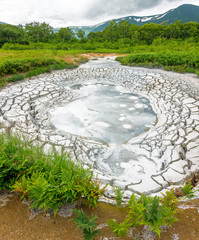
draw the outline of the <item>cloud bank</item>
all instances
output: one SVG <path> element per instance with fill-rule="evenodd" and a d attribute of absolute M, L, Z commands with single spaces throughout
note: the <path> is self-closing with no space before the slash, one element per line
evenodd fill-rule
<path fill-rule="evenodd" d="M 12 24 L 24 24 L 35 21 L 41 22 L 45 22 L 49 23 L 52 27 L 65 27 L 73 25 L 89 25 L 99 23 L 113 18 L 131 15 L 143 15 L 151 15 L 164 12 L 170 9 L 186 3 L 192 4 L 199 5 L 198 0 L 146 0 L 102 0 L 34 0 L 0 0 L 0 21 L 6 22 Z"/>

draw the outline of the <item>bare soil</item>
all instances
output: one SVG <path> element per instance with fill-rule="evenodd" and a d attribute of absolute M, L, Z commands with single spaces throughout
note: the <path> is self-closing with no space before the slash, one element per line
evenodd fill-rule
<path fill-rule="evenodd" d="M 78 60 L 79 61 L 82 59 L 80 58 L 85 58 L 89 60 L 97 58 L 111 57 L 114 56 L 123 56 L 127 55 L 125 54 L 108 53 L 81 53 L 83 54 L 78 54 L 74 56 L 74 55 L 69 54 L 65 56 L 64 60 L 68 63 L 74 63 L 78 64 Z"/>
<path fill-rule="evenodd" d="M 81 232 L 76 227 L 75 223 L 71 221 L 74 216 L 66 218 L 58 216 L 54 217 L 53 215 L 47 214 L 42 212 L 32 218 L 32 213 L 28 206 L 22 203 L 18 195 L 14 194 L 5 195 L 1 193 L 0 196 L 0 240 L 83 240 Z M 199 240 L 199 215 L 198 211 L 199 207 L 199 199 L 183 202 L 182 201 L 179 205 L 183 206 L 187 210 L 179 210 L 175 216 L 180 220 L 171 227 L 167 227 L 161 234 L 160 238 L 142 229 L 137 229 L 125 238 L 118 238 L 114 236 L 108 226 L 104 225 L 109 218 L 115 219 L 119 222 L 123 221 L 127 212 L 127 208 L 120 208 L 104 203 L 99 203 L 97 207 L 94 211 L 94 213 L 98 218 L 98 225 L 103 228 L 99 230 L 102 232 L 96 239 L 100 240 L 104 239 L 109 240 L 113 239 L 117 240 L 122 239 L 134 239 L 135 235 L 142 237 L 144 239 L 150 240 L 154 239 L 155 240 L 159 239 L 164 240 Z M 86 214 L 90 216 L 91 210 L 86 207 L 83 208 Z"/>

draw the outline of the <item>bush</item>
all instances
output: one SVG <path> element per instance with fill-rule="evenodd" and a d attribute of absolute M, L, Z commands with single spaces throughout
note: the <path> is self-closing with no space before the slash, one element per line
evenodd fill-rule
<path fill-rule="evenodd" d="M 190 199 L 194 197 L 195 197 L 193 187 L 190 181 L 189 183 L 185 185 L 182 187 L 181 188 L 185 196 L 189 198 Z"/>
<path fill-rule="evenodd" d="M 15 136 L 0 135 L 0 190 L 4 190 L 6 189 L 16 191 L 22 194 L 22 197 L 27 197 L 32 203 L 31 207 L 34 207 L 39 209 L 43 208 L 45 212 L 48 209 L 53 209 L 55 214 L 59 207 L 67 203 L 71 203 L 77 200 L 82 200 L 89 204 L 90 208 L 96 206 L 98 200 L 104 189 L 100 189 L 100 184 L 97 182 L 92 180 L 93 175 L 90 169 L 84 169 L 82 164 L 80 162 L 75 164 L 68 155 L 64 154 L 53 153 L 50 155 L 45 155 L 41 147 L 33 147 L 26 139 L 22 140 Z"/>
<path fill-rule="evenodd" d="M 29 78 L 37 75 L 42 74 L 46 72 L 47 72 L 47 68 L 42 67 L 40 68 L 35 68 L 35 69 L 28 72 L 25 76 L 27 78 Z"/>
<path fill-rule="evenodd" d="M 126 234 L 129 228 L 143 225 L 147 225 L 151 227 L 150 231 L 151 230 L 155 231 L 160 237 L 161 229 L 161 225 L 169 225 L 173 224 L 177 220 L 174 216 L 176 212 L 177 206 L 177 200 L 173 192 L 167 192 L 161 200 L 159 197 L 152 197 L 142 194 L 140 198 L 136 201 L 136 197 L 133 193 L 128 203 L 129 211 L 123 223 L 118 224 L 114 219 L 109 219 L 107 223 L 112 230 L 116 236 L 120 236 L 125 237 Z"/>
<path fill-rule="evenodd" d="M 0 87 L 4 87 L 7 80 L 3 78 L 1 78 L 0 81 Z"/>
<path fill-rule="evenodd" d="M 152 52 L 150 53 L 138 53 L 131 55 L 130 55 L 123 57 L 119 57 L 115 59 L 122 63 L 121 64 L 125 65 L 129 65 L 133 66 L 134 65 L 141 66 L 145 65 L 146 66 L 160 67 L 164 67 L 165 70 L 171 70 L 179 72 L 186 72 L 184 71 L 191 72 L 195 72 L 194 68 L 195 69 L 199 68 L 199 56 L 197 53 L 181 52 Z"/>
<path fill-rule="evenodd" d="M 99 230 L 96 230 L 97 225 L 95 220 L 98 218 L 92 214 L 90 219 L 88 218 L 82 209 L 80 210 L 74 209 L 73 211 L 75 212 L 76 216 L 73 220 L 76 224 L 79 229 L 83 232 L 84 239 L 87 240 L 93 240 L 96 235 L 101 233 L 100 232 Z"/>
<path fill-rule="evenodd" d="M 121 191 L 123 190 L 119 187 L 115 187 L 113 190 L 114 194 L 115 192 L 115 197 L 117 204 L 117 206 L 121 206 L 122 202 L 123 194 L 124 196 L 124 191 Z"/>
<path fill-rule="evenodd" d="M 7 81 L 8 82 L 14 82 L 19 81 L 24 79 L 24 75 L 17 74 L 19 75 L 15 75 L 13 76 L 8 78 Z"/>
<path fill-rule="evenodd" d="M 46 67 L 50 65 L 56 64 L 57 65 L 62 64 L 62 65 L 66 63 L 62 60 L 58 60 L 53 58 L 27 58 L 25 59 L 20 59 L 8 60 L 1 63 L 0 64 L 0 76 L 4 76 L 6 75 L 24 72 L 30 71 L 35 68 L 40 67 Z"/>

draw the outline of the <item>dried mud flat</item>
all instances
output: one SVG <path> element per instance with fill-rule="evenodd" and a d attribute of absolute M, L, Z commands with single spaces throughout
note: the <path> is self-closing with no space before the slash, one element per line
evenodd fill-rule
<path fill-rule="evenodd" d="M 8 131 L 26 136 L 33 141 L 38 141 L 47 153 L 50 149 L 70 153 L 73 158 L 84 162 L 85 166 L 92 166 L 93 174 L 105 184 L 122 187 L 125 191 L 125 196 L 129 197 L 133 192 L 139 195 L 143 193 L 148 194 L 156 193 L 170 189 L 172 185 L 181 184 L 190 174 L 198 169 L 199 157 L 199 95 L 198 78 L 192 75 L 175 73 L 152 69 L 148 69 L 124 67 L 115 61 L 113 57 L 92 61 L 82 65 L 76 70 L 63 70 L 39 76 L 5 88 L 0 91 L 0 132 Z M 83 137 L 56 129 L 51 123 L 51 111 L 61 106 L 68 105 L 85 96 L 77 87 L 86 81 L 92 83 L 105 85 L 109 84 L 126 90 L 127 92 L 137 94 L 148 99 L 157 117 L 156 124 L 149 127 L 148 131 L 132 138 L 118 146 L 114 142 L 110 144 L 94 137 Z M 109 197 L 114 196 L 111 187 L 104 193 Z M 106 132 L 107 122 L 102 124 L 103 131 Z M 132 108 L 140 108 L 140 104 L 134 104 Z M 116 166 L 120 171 L 116 172 L 112 165 Z M 125 104 L 119 104 L 126 108 L 130 108 Z"/>

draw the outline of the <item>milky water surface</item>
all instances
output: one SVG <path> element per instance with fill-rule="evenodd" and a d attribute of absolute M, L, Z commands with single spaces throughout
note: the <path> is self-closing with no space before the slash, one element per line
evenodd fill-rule
<path fill-rule="evenodd" d="M 61 84 L 75 96 L 71 102 L 56 108 L 50 111 L 51 119 L 51 125 L 62 132 L 69 133 L 82 138 L 88 138 L 107 145 L 112 152 L 108 158 L 102 160 L 102 158 L 96 159 L 95 166 L 98 170 L 108 174 L 113 174 L 123 179 L 130 178 L 135 178 L 135 174 L 132 175 L 132 171 L 141 174 L 145 171 L 139 164 L 136 154 L 124 148 L 124 146 L 130 139 L 143 133 L 156 123 L 156 115 L 153 110 L 148 99 L 140 95 L 134 93 L 120 85 L 113 84 L 105 78 L 96 80 L 96 79 L 81 81 L 81 75 L 80 77 L 80 81 L 66 81 Z M 103 58 L 81 65 L 80 68 L 91 69 L 100 68 L 123 68 L 120 63 L 115 61 L 114 58 Z M 133 167 L 129 165 L 130 163 Z"/>
<path fill-rule="evenodd" d="M 71 85 L 70 88 L 80 93 L 80 97 L 74 101 L 62 107 L 60 107 L 51 112 L 51 123 L 59 130 L 79 136 L 98 139 L 109 144 L 115 143 L 116 144 L 120 144 L 124 143 L 133 137 L 138 135 L 149 128 L 156 121 L 156 116 L 152 109 L 148 100 L 141 96 L 134 94 L 120 86 L 110 84 L 87 82 L 80 84 Z"/>

